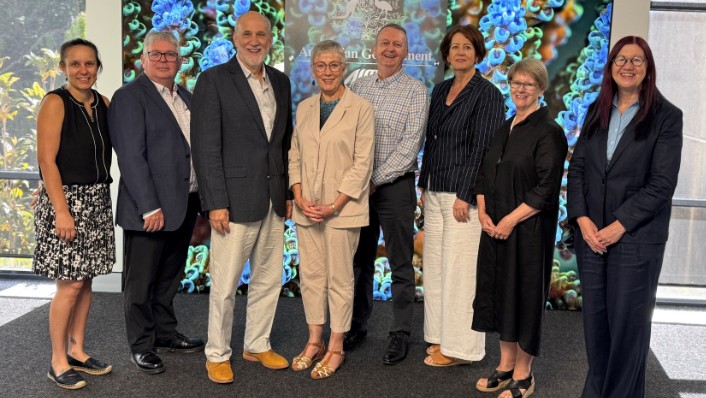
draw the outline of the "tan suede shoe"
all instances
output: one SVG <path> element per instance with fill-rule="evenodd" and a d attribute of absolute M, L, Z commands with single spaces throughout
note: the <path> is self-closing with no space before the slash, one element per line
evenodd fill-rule
<path fill-rule="evenodd" d="M 272 369 L 284 369 L 289 367 L 289 363 L 287 359 L 278 354 L 271 350 L 265 352 L 259 353 L 251 353 L 247 351 L 243 351 L 243 358 L 249 361 L 255 362 L 259 362 L 267 368 Z"/>
<path fill-rule="evenodd" d="M 230 362 L 228 360 L 221 362 L 212 362 L 207 360 L 206 364 L 206 368 L 208 373 L 208 378 L 215 383 L 226 384 L 234 382 L 234 377 Z"/>

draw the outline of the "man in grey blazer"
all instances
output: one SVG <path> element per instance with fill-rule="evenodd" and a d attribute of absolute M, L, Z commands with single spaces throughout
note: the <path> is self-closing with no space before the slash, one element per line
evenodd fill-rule
<path fill-rule="evenodd" d="M 117 205 L 117 224 L 124 229 L 124 305 L 128 343 L 132 353 L 132 360 L 141 371 L 152 374 L 164 372 L 164 365 L 156 352 L 195 352 L 203 350 L 203 340 L 189 338 L 176 331 L 177 321 L 174 310 L 173 299 L 183 278 L 189 244 L 199 208 L 197 185 L 190 158 L 190 120 L 191 94 L 173 81 L 181 64 L 176 37 L 170 32 L 151 32 L 145 38 L 142 59 L 144 74 L 115 92 L 109 110 L 109 127 L 121 174 Z"/>
<path fill-rule="evenodd" d="M 234 380 L 230 360 L 232 350 L 230 346 L 236 288 L 246 262 L 250 258 L 251 279 L 248 292 L 243 358 L 273 369 L 284 369 L 290 365 L 286 359 L 271 350 L 270 333 L 281 288 L 283 249 L 284 218 L 290 216 L 291 204 L 287 181 L 287 158 L 292 132 L 290 83 L 286 75 L 264 64 L 272 43 L 271 23 L 263 16 L 255 12 L 248 12 L 237 19 L 233 40 L 238 54 L 227 63 L 211 68 L 201 74 L 195 86 L 192 123 L 194 164 L 198 180 L 203 209 L 207 211 L 212 229 L 210 262 L 211 286 L 209 301 L 208 341 L 205 352 L 209 379 L 217 383 L 229 383 Z"/>

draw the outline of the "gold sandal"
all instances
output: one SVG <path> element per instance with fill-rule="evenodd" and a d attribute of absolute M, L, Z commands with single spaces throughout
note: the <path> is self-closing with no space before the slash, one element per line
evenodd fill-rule
<path fill-rule="evenodd" d="M 332 351 L 328 350 L 327 354 L 335 355 L 339 355 L 341 357 L 341 361 L 337 368 L 334 369 L 328 366 L 328 360 L 325 359 L 317 363 L 315 367 L 311 372 L 311 377 L 314 379 L 322 379 L 327 378 L 333 375 L 343 364 L 345 360 L 345 353 L 342 351 Z"/>
<path fill-rule="evenodd" d="M 297 356 L 293 359 L 292 364 L 292 370 L 297 371 L 302 371 L 310 368 L 313 362 L 319 360 L 323 358 L 326 352 L 325 344 L 323 341 L 317 344 L 308 342 L 305 347 L 303 351 Z M 316 355 L 312 358 L 307 357 L 304 355 L 307 349 L 310 345 L 318 348 Z"/>

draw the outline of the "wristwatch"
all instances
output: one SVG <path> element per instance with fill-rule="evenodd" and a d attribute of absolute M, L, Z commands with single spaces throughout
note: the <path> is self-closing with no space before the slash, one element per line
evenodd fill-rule
<path fill-rule="evenodd" d="M 334 216 L 338 216 L 340 213 L 336 208 L 335 203 L 332 203 L 331 206 L 331 208 L 333 211 L 332 215 Z"/>

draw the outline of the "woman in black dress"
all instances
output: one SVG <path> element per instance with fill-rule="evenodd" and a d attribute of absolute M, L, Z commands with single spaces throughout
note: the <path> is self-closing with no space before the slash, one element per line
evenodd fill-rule
<path fill-rule="evenodd" d="M 534 381 L 531 371 L 533 357 L 538 356 L 541 326 L 546 296 L 548 292 L 559 203 L 558 197 L 567 149 L 567 142 L 562 129 L 550 116 L 547 108 L 540 106 L 539 101 L 548 84 L 548 75 L 544 63 L 528 57 L 512 66 L 508 74 L 512 100 L 516 107 L 516 115 L 504 123 L 497 132 L 481 167 L 474 191 L 477 196 L 479 219 L 484 231 L 479 248 L 477 285 L 472 328 L 478 331 L 499 333 L 501 357 L 500 363 L 489 377 L 479 379 L 475 386 L 479 391 L 490 392 L 508 388 L 500 397 L 529 397 L 534 391 Z"/>
<path fill-rule="evenodd" d="M 62 44 L 60 68 L 68 80 L 64 86 L 47 94 L 41 105 L 37 120 L 37 142 L 38 160 L 43 186 L 40 190 L 35 212 L 36 247 L 34 255 L 33 270 L 36 274 L 55 279 L 57 289 L 49 311 L 50 336 L 52 344 L 52 358 L 48 377 L 62 388 L 75 389 L 84 387 L 86 383 L 76 371 L 97 375 L 107 374 L 112 370 L 111 366 L 89 356 L 84 350 L 85 329 L 92 298 L 92 280 L 95 276 L 110 273 L 115 260 L 114 232 L 109 185 L 112 181 L 109 174 L 112 152 L 106 121 L 108 100 L 92 89 L 101 66 L 96 45 L 80 38 Z"/>

